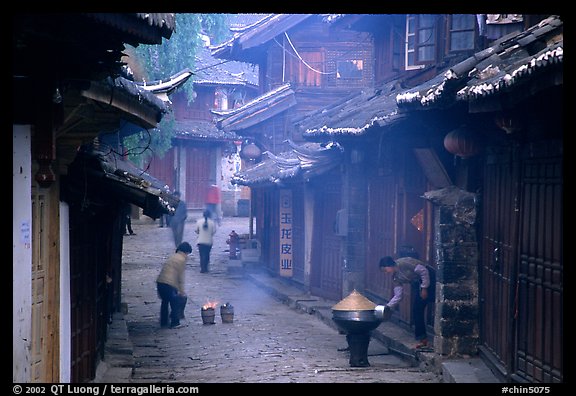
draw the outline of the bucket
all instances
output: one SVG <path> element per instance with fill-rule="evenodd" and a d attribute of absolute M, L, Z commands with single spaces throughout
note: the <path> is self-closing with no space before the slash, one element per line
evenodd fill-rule
<path fill-rule="evenodd" d="M 226 303 L 226 304 L 220 306 L 220 312 L 222 323 L 233 323 L 234 315 L 234 311 L 233 307 L 230 303 Z"/>
<path fill-rule="evenodd" d="M 201 315 L 203 323 L 204 324 L 215 324 L 215 309 L 213 308 L 202 308 L 201 311 Z"/>

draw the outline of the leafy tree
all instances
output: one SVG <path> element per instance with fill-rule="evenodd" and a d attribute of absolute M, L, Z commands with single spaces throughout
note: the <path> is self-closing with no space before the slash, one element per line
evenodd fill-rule
<path fill-rule="evenodd" d="M 176 15 L 176 25 L 175 30 L 170 39 L 165 41 L 160 45 L 141 45 L 134 49 L 126 52 L 133 58 L 129 62 L 132 69 L 136 68 L 135 79 L 142 81 L 151 81 L 164 79 L 187 68 L 194 71 L 196 51 L 204 45 L 200 34 L 205 34 L 211 37 L 213 43 L 219 43 L 226 39 L 228 34 L 228 14 L 205 14 L 181 13 Z M 175 134 L 174 128 L 175 124 L 173 115 L 170 113 L 165 115 L 154 132 L 142 131 L 125 138 L 123 142 L 131 160 L 136 163 L 141 164 L 154 154 L 162 157 L 167 150 L 172 146 L 172 139 Z M 190 81 L 181 87 L 185 92 L 189 102 L 193 102 L 193 85 Z"/>

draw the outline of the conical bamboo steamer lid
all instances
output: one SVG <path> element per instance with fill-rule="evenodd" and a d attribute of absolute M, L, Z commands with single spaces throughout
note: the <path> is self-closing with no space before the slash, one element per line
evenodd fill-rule
<path fill-rule="evenodd" d="M 371 310 L 375 310 L 376 304 L 371 301 L 355 290 L 353 290 L 348 296 L 332 307 L 332 310 L 345 311 Z"/>

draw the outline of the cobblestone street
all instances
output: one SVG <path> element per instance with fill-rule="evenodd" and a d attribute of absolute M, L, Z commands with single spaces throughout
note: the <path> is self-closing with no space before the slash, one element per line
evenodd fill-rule
<path fill-rule="evenodd" d="M 229 271 L 226 239 L 233 228 L 239 234 L 248 232 L 248 218 L 225 218 L 218 231 L 212 253 L 209 273 L 200 273 L 198 253 L 196 249 L 192 222 L 186 223 L 184 239 L 192 244 L 195 250 L 189 258 L 186 273 L 188 300 L 183 328 L 175 329 L 159 328 L 160 301 L 156 293 L 155 279 L 163 262 L 174 250 L 171 230 L 145 220 L 135 222 L 133 226 L 136 235 L 124 237 L 124 248 L 122 282 L 123 291 L 122 302 L 127 305 L 126 321 L 130 340 L 133 345 L 134 365 L 129 382 L 246 383 L 293 383 L 375 382 L 436 383 L 441 381 L 438 376 L 411 365 L 392 353 L 379 340 L 371 339 L 369 351 L 370 368 L 349 367 L 349 352 L 338 350 L 347 346 L 346 338 L 335 329 L 314 316 L 290 307 L 253 282 L 240 271 Z M 217 302 L 215 324 L 202 324 L 201 307 L 208 302 Z M 234 307 L 233 323 L 223 323 L 219 314 L 219 306 L 228 302 Z"/>

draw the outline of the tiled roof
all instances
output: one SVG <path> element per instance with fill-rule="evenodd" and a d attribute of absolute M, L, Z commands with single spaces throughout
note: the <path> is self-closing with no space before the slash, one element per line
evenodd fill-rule
<path fill-rule="evenodd" d="M 562 20 L 557 16 L 551 16 L 538 24 L 522 32 L 509 34 L 495 41 L 491 47 L 477 53 L 427 82 L 412 89 L 407 90 L 397 96 L 398 107 L 411 108 L 434 106 L 438 106 L 444 103 L 451 103 L 455 100 L 471 100 L 481 96 L 489 96 L 511 88 L 516 84 L 526 78 L 530 78 L 554 65 L 563 64 L 563 39 Z"/>
<path fill-rule="evenodd" d="M 82 96 L 123 112 L 131 118 L 133 122 L 146 128 L 152 128 L 156 127 L 158 122 L 162 119 L 163 115 L 169 111 L 167 104 L 153 93 L 146 90 L 134 82 L 123 77 L 119 77 L 113 78 L 109 77 L 101 81 L 92 81 L 89 87 L 81 92 Z"/>
<path fill-rule="evenodd" d="M 105 196 L 113 195 L 118 197 L 142 208 L 144 214 L 154 219 L 158 218 L 163 214 L 173 214 L 179 199 L 170 193 L 163 182 L 155 178 L 130 162 L 125 160 L 117 153 L 104 147 L 95 148 L 91 145 L 85 145 L 79 150 L 75 159 L 69 166 L 68 173 L 71 186 L 85 186 L 87 177 L 90 181 L 89 186 L 95 192 Z"/>
<path fill-rule="evenodd" d="M 190 69 L 187 68 L 165 79 L 153 81 L 143 82 L 135 82 L 139 87 L 146 91 L 151 92 L 155 94 L 171 94 L 175 90 L 184 84 L 193 74 Z"/>
<path fill-rule="evenodd" d="M 218 58 L 227 59 L 232 59 L 256 63 L 256 59 L 253 53 L 254 49 L 272 40 L 277 36 L 285 32 L 313 15 L 311 14 L 269 14 L 259 21 L 240 30 L 235 32 L 231 39 L 219 45 L 211 47 L 212 55 Z"/>
<path fill-rule="evenodd" d="M 269 152 L 264 153 L 266 157 L 263 161 L 248 169 L 236 173 L 232 179 L 232 183 L 242 185 L 253 187 L 261 187 L 275 185 L 292 182 L 301 182 L 306 181 L 311 178 L 322 174 L 339 165 L 342 159 L 343 149 L 336 143 L 332 142 L 325 145 L 321 145 L 317 143 L 309 143 L 299 146 L 289 140 L 292 150 L 275 155 Z"/>
<path fill-rule="evenodd" d="M 396 102 L 396 82 L 393 81 L 378 89 L 366 90 L 342 101 L 309 114 L 301 121 L 297 125 L 305 137 L 328 136 L 357 136 L 365 134 L 370 128 L 389 125 L 403 118 L 403 115 L 399 114 Z"/>
<path fill-rule="evenodd" d="M 169 40 L 176 27 L 176 17 L 174 13 L 85 13 L 84 15 L 121 31 L 126 35 L 128 43 L 136 46 L 140 43 L 147 44 L 161 44 L 163 38 Z"/>
<path fill-rule="evenodd" d="M 237 139 L 237 135 L 233 132 L 229 132 L 218 129 L 213 122 L 196 120 L 177 120 L 175 123 L 176 139 L 200 139 L 204 141 L 217 141 Z"/>
<path fill-rule="evenodd" d="M 159 28 L 166 29 L 173 31 L 176 26 L 175 17 L 175 13 L 137 13 L 136 15 L 141 19 L 145 21 L 151 26 L 155 26 Z"/>
<path fill-rule="evenodd" d="M 532 56 L 526 57 L 507 65 L 502 63 L 500 66 L 490 66 L 485 69 L 478 72 L 470 80 L 465 87 L 457 92 L 457 100 L 473 100 L 482 97 L 486 97 L 507 90 L 522 81 L 530 78 L 535 74 L 544 71 L 550 67 L 563 64 L 563 40 L 549 47 L 546 48 Z"/>
<path fill-rule="evenodd" d="M 295 105 L 296 103 L 295 95 L 289 84 L 285 84 L 281 86 L 255 98 L 238 108 L 224 111 L 212 111 L 217 117 L 217 124 L 219 128 L 230 131 L 243 129 L 255 125 L 276 115 Z"/>
<path fill-rule="evenodd" d="M 204 47 L 196 52 L 194 84 L 198 84 L 207 85 L 211 84 L 218 85 L 237 85 L 258 87 L 258 66 L 236 61 L 226 61 L 213 57 L 208 47 Z"/>

